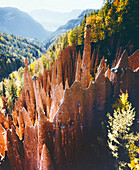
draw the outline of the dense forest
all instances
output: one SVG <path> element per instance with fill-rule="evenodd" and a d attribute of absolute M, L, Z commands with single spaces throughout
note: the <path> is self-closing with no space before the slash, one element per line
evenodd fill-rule
<path fill-rule="evenodd" d="M 80 25 L 62 35 L 56 40 L 56 44 L 60 45 L 61 44 L 62 49 L 63 49 L 69 45 L 72 45 L 73 41 L 76 45 L 80 45 L 84 44 L 84 39 L 85 27 L 86 23 L 91 25 L 91 42 L 98 42 L 102 40 L 106 39 L 118 33 L 120 33 L 122 37 L 126 36 L 131 37 L 135 37 L 133 38 L 137 39 L 139 26 L 139 10 L 138 12 L 139 5 L 138 1 L 134 0 L 118 0 L 110 1 L 112 0 L 107 0 L 103 7 L 99 10 L 88 13 L 88 15 L 85 15 L 83 20 Z"/>
<path fill-rule="evenodd" d="M 24 64 L 25 58 L 28 58 L 29 63 L 31 63 L 33 62 L 43 54 L 46 53 L 46 50 L 44 46 L 40 43 L 34 40 L 32 40 L 10 34 L 0 33 L 0 66 L 1 70 L 0 75 L 0 80 L 2 80 L 2 78 L 7 77 L 11 72 L 16 70 L 22 66 L 23 68 Z"/>

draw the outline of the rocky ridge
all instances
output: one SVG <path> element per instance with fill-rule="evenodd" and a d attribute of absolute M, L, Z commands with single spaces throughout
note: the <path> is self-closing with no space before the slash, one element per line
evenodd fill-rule
<path fill-rule="evenodd" d="M 1 112 L 0 121 L 0 148 L 2 168 L 9 167 L 13 169 L 79 169 L 83 168 L 90 169 L 106 169 L 111 168 L 110 162 L 105 160 L 105 155 L 101 155 L 103 158 L 101 163 L 95 163 L 95 151 L 91 148 L 95 138 L 95 132 L 100 126 L 101 122 L 105 119 L 107 111 L 109 111 L 113 100 L 118 96 L 121 90 L 124 92 L 128 91 L 130 97 L 136 107 L 137 113 L 139 108 L 137 102 L 139 98 L 137 86 L 139 85 L 138 72 L 139 65 L 138 58 L 139 60 L 138 50 L 134 52 L 134 54 L 129 57 L 128 56 L 127 50 L 121 48 L 117 50 L 117 54 L 111 68 L 107 64 L 107 62 L 104 57 L 100 58 L 99 49 L 94 49 L 91 57 L 90 34 L 90 25 L 87 25 L 83 57 L 81 54 L 76 48 L 75 44 L 66 48 L 65 50 L 61 52 L 59 57 L 49 71 L 45 70 L 43 74 L 40 73 L 39 77 L 30 77 L 27 58 L 25 63 L 26 67 L 24 77 L 24 87 L 21 93 L 21 95 L 15 103 L 15 107 L 12 114 L 12 117 L 5 112 L 5 117 Z M 3 97 L 3 111 L 6 111 L 6 101 Z M 90 74 L 95 75 L 94 81 L 90 82 Z M 132 52 L 133 48 L 129 48 Z"/>

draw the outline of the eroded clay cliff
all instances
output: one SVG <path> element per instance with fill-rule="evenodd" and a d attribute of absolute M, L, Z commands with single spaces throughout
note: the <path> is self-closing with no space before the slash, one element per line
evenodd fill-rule
<path fill-rule="evenodd" d="M 45 70 L 43 74 L 39 74 L 39 77 L 31 77 L 28 68 L 28 62 L 26 58 L 25 65 L 24 86 L 20 96 L 15 103 L 15 106 L 12 115 L 12 120 L 8 113 L 0 113 L 0 143 L 1 165 L 2 169 L 7 167 L 13 169 L 46 169 L 50 170 L 57 169 L 79 169 L 84 168 L 89 169 L 93 167 L 96 167 L 95 162 L 91 163 L 93 158 L 91 156 L 95 150 L 90 150 L 91 146 L 93 149 L 93 141 L 95 140 L 95 136 L 94 132 L 104 119 L 106 114 L 109 109 L 112 102 L 119 94 L 120 90 L 129 92 L 129 96 L 134 101 L 138 99 L 138 91 L 135 87 L 139 85 L 138 73 L 139 61 L 138 63 L 139 56 L 137 51 L 129 57 L 126 50 L 118 49 L 117 55 L 111 68 L 108 65 L 106 59 L 99 56 L 100 53 L 99 48 L 94 49 L 91 57 L 90 31 L 91 29 L 90 25 L 87 25 L 86 30 L 86 34 L 83 57 L 80 52 L 78 53 L 75 45 L 68 47 L 63 51 L 61 51 L 60 56 L 49 71 Z M 90 81 L 90 74 L 95 75 L 94 81 Z"/>

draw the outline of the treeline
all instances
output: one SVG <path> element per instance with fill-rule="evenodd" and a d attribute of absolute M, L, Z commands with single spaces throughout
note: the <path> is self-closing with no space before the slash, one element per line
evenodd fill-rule
<path fill-rule="evenodd" d="M 36 40 L 31 40 L 17 36 L 11 34 L 11 35 L 3 33 L 0 33 L 0 70 L 0 79 L 1 81 L 3 77 L 8 77 L 9 74 L 13 71 L 17 70 L 19 67 L 24 66 L 24 61 L 27 56 L 29 63 L 33 62 L 43 54 L 46 53 L 46 50 L 44 46 L 38 42 L 34 41 Z"/>
<path fill-rule="evenodd" d="M 132 36 L 136 37 L 138 35 L 139 23 L 139 17 L 138 19 L 139 13 L 138 9 L 139 7 L 139 1 L 135 0 L 117 0 L 111 1 L 113 0 L 107 0 L 104 5 L 100 10 L 93 11 L 87 15 L 85 15 L 83 20 L 80 25 L 62 35 L 55 41 L 55 45 L 60 46 L 61 44 L 61 48 L 64 49 L 68 46 L 73 44 L 73 42 L 77 45 L 83 45 L 84 43 L 85 24 L 90 24 L 91 26 L 91 42 L 98 42 L 107 38 L 108 38 L 117 33 L 119 33 L 123 36 Z"/>

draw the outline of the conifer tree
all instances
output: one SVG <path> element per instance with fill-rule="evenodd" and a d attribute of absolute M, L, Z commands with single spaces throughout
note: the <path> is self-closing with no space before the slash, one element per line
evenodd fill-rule
<path fill-rule="evenodd" d="M 15 83 L 14 78 L 9 77 L 8 85 L 7 83 L 6 86 L 6 96 L 8 99 L 8 109 L 11 114 L 12 109 L 13 111 L 15 101 L 17 98 L 17 87 Z"/>
<path fill-rule="evenodd" d="M 62 44 L 63 49 L 64 49 L 69 45 L 68 40 L 68 32 L 66 32 L 63 37 Z"/>
<path fill-rule="evenodd" d="M 4 97 L 6 97 L 6 94 L 5 85 L 6 84 L 2 83 L 2 92 Z"/>
<path fill-rule="evenodd" d="M 80 27 L 81 31 L 80 37 L 81 41 L 81 44 L 84 44 L 84 31 L 86 23 L 86 19 L 87 17 L 85 13 L 84 18 L 82 22 Z"/>

